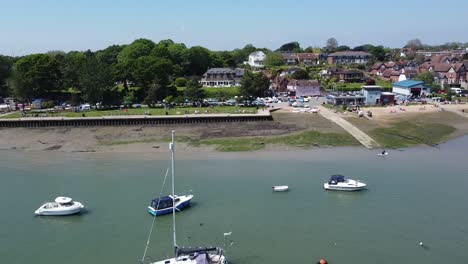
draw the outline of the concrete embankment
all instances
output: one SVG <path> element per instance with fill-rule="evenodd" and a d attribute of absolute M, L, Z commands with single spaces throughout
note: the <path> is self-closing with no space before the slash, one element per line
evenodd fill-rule
<path fill-rule="evenodd" d="M 320 108 L 320 113 L 326 118 L 340 126 L 344 129 L 350 134 L 364 146 L 369 149 L 379 147 L 379 144 L 369 136 L 358 128 L 342 118 L 342 117 L 326 108 L 322 106 Z"/>
<path fill-rule="evenodd" d="M 93 117 L 41 117 L 29 118 L 7 119 L 0 119 L 0 127 L 74 127 L 97 126 L 125 126 L 148 125 L 181 124 L 217 123 L 238 122 L 250 122 L 269 121 L 273 120 L 269 112 L 267 111 L 262 111 L 257 114 L 223 114 L 201 115 L 166 116 L 115 116 Z"/>

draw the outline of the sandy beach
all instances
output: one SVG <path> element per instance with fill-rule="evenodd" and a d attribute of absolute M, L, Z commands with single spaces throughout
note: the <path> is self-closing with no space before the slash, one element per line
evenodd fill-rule
<path fill-rule="evenodd" d="M 186 152 L 215 152 L 217 148 L 213 145 L 195 144 L 193 140 L 228 138 L 275 137 L 308 131 L 318 131 L 322 133 L 330 133 L 347 134 L 345 130 L 318 114 L 304 113 L 292 113 L 290 108 L 287 107 L 273 114 L 274 122 L 221 123 L 211 124 L 179 125 L 142 126 L 134 127 L 128 126 L 114 127 L 44 128 L 6 128 L 0 129 L 0 149 L 12 149 L 28 151 L 88 152 L 139 153 L 146 153 L 165 152 L 171 130 L 176 130 L 179 150 Z M 368 118 L 359 118 L 356 113 L 346 112 L 340 115 L 366 133 L 380 127 L 386 127 L 398 122 L 404 121 L 426 123 L 440 123 L 455 127 L 456 131 L 450 135 L 449 139 L 468 134 L 468 115 L 462 110 L 468 111 L 468 105 L 441 105 L 437 107 L 433 105 L 421 105 L 382 107 L 366 107 L 363 111 L 372 111 L 374 117 Z M 265 146 L 264 151 L 275 150 L 275 151 L 305 149 L 292 146 L 272 144 Z M 316 145 L 310 148 L 322 147 Z"/>

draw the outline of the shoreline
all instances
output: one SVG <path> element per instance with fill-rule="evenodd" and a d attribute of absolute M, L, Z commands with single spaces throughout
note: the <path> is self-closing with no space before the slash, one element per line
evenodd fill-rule
<path fill-rule="evenodd" d="M 299 151 L 319 149 L 332 149 L 344 147 L 352 147 L 363 148 L 356 140 L 341 127 L 319 114 L 292 113 L 287 107 L 273 113 L 273 121 L 265 122 L 184 124 L 174 125 L 94 127 L 9 128 L 0 128 L 0 150 L 36 151 L 66 153 L 165 153 L 171 129 L 176 131 L 176 141 L 180 151 L 186 152 L 203 153 L 237 152 L 242 153 L 254 152 Z M 382 147 L 377 148 L 399 149 L 419 145 L 436 145 L 468 135 L 468 115 L 461 111 L 467 105 L 445 105 L 441 108 L 428 105 L 423 109 L 419 104 L 400 108 L 393 107 L 365 108 L 365 112 L 370 109 L 374 114 L 372 118 L 360 118 L 354 113 L 346 112 L 338 115 L 375 139 Z"/>

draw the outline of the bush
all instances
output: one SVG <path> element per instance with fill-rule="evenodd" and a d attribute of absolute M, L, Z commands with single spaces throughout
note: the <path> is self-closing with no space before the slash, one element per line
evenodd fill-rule
<path fill-rule="evenodd" d="M 175 82 L 175 86 L 180 87 L 186 87 L 187 83 L 187 79 L 186 79 L 182 77 L 178 77 L 180 78 L 176 78 Z"/>
<path fill-rule="evenodd" d="M 47 108 L 54 108 L 55 105 L 53 101 L 44 101 L 43 103 L 42 101 L 41 108 L 49 109 Z"/>

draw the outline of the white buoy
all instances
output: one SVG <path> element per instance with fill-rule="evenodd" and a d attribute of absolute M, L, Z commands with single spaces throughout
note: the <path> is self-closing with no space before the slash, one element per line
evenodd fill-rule
<path fill-rule="evenodd" d="M 423 242 L 419 242 L 419 245 L 422 246 L 424 245 Z"/>

